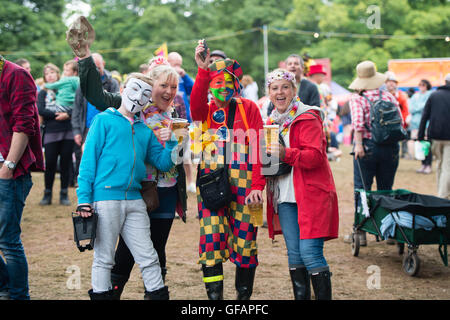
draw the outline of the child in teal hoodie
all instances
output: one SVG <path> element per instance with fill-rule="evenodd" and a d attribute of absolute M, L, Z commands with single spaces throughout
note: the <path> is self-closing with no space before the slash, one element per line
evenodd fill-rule
<path fill-rule="evenodd" d="M 120 233 L 141 269 L 147 295 L 168 296 L 168 289 L 163 282 L 158 258 L 150 237 L 150 222 L 145 203 L 140 193 L 141 182 L 146 176 L 146 162 L 163 171 L 167 171 L 174 166 L 174 160 L 177 155 L 174 149 L 178 143 L 174 135 L 163 147 L 158 141 L 152 130 L 135 115 L 151 100 L 152 87 L 150 78 L 141 74 L 133 73 L 128 76 L 122 95 L 122 102 L 119 109 L 110 108 L 96 116 L 89 130 L 79 171 L 77 195 L 78 205 L 77 212 L 84 217 L 90 216 L 93 207 L 98 215 L 98 220 L 92 269 L 92 288 L 89 292 L 91 299 L 99 299 L 112 298 L 111 271 L 114 264 L 115 247 Z"/>

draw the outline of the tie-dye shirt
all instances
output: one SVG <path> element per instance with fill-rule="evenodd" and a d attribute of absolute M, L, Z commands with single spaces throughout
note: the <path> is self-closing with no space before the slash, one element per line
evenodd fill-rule
<path fill-rule="evenodd" d="M 163 112 L 156 106 L 153 104 L 148 104 L 142 111 L 142 117 L 147 126 L 155 132 L 163 128 L 169 128 L 171 124 L 172 120 L 171 112 L 172 108 L 167 111 Z M 163 172 L 159 171 L 154 167 L 148 164 L 147 165 L 147 181 L 158 181 L 158 187 L 171 187 L 177 184 L 177 180 L 178 174 L 177 170 L 175 166 L 167 172 Z M 163 145 L 164 145 L 164 142 L 158 141 Z"/>

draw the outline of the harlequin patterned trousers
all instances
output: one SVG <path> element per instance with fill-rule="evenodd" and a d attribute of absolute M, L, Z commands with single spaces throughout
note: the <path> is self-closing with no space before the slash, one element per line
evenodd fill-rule
<path fill-rule="evenodd" d="M 200 228 L 199 259 L 198 263 L 210 266 L 224 262 L 228 259 L 239 267 L 246 268 L 252 268 L 258 266 L 257 253 L 257 245 L 256 241 L 257 233 L 257 227 L 253 226 L 252 217 L 248 208 L 245 204 L 245 197 L 250 192 L 252 175 L 252 164 L 248 163 L 248 146 L 241 144 L 233 143 L 231 152 L 232 160 L 228 167 L 228 171 L 230 180 L 232 195 L 232 199 L 229 208 L 220 209 L 216 212 L 208 209 L 204 207 L 202 199 L 197 187 L 197 194 Z M 206 174 L 213 170 L 223 166 L 223 147 L 219 147 L 219 154 L 216 161 L 202 161 L 200 165 L 200 175 Z"/>

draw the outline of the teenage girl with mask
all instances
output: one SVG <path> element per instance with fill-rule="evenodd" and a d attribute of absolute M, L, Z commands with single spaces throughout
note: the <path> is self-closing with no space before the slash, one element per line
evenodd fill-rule
<path fill-rule="evenodd" d="M 152 84 L 150 79 L 141 74 L 131 74 L 125 84 L 121 105 L 118 109 L 110 108 L 96 116 L 88 133 L 79 172 L 77 195 L 79 204 L 77 210 L 82 217 L 89 217 L 94 207 L 98 215 L 97 235 L 94 247 L 94 256 L 92 268 L 92 288 L 89 293 L 91 300 L 108 300 L 114 297 L 111 281 L 111 270 L 114 264 L 114 252 L 119 234 L 121 235 L 140 267 L 145 287 L 145 299 L 169 299 L 168 290 L 162 279 L 158 258 L 150 237 L 150 222 L 145 204 L 140 193 L 140 184 L 146 176 L 145 161 L 163 171 L 169 170 L 173 165 L 171 154 L 172 150 L 177 144 L 177 140 L 167 141 L 165 149 L 158 141 L 156 137 L 136 115 L 151 100 Z"/>
<path fill-rule="evenodd" d="M 148 165 L 145 180 L 157 180 L 158 188 L 159 208 L 149 213 L 151 238 L 159 259 L 163 281 L 166 271 L 165 248 L 173 220 L 175 211 L 185 220 L 185 216 L 187 205 L 187 200 L 185 174 L 182 163 L 164 170 Z M 178 75 L 174 69 L 169 66 L 156 64 L 150 71 L 149 76 L 152 82 L 151 97 L 147 104 L 141 108 L 141 120 L 151 129 L 161 145 L 165 145 L 171 140 L 183 137 L 183 143 L 188 133 L 187 129 L 179 129 L 173 134 L 170 129 L 171 120 L 173 115 L 171 107 L 177 92 Z M 117 108 L 122 105 L 123 95 L 105 92 L 101 88 L 97 71 L 90 55 L 89 47 L 86 47 L 86 55 L 79 60 L 81 90 L 88 101 L 101 111 L 109 107 Z M 133 256 L 124 239 L 120 238 L 115 257 L 115 263 L 111 273 L 112 285 L 114 289 L 114 298 L 119 298 L 132 270 L 134 263 Z"/>

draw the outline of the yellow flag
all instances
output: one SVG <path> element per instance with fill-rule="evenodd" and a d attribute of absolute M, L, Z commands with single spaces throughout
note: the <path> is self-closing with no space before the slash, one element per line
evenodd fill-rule
<path fill-rule="evenodd" d="M 159 48 L 154 51 L 155 56 L 162 56 L 167 59 L 168 55 L 168 52 L 167 43 L 163 43 Z"/>

